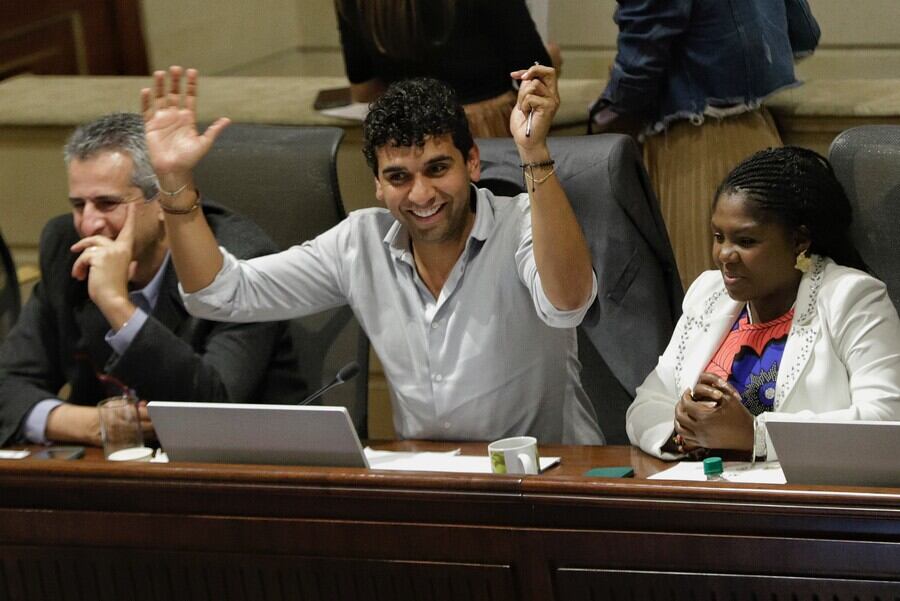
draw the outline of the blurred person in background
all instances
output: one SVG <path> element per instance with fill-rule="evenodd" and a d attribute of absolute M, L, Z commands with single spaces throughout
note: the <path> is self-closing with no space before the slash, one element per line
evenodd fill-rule
<path fill-rule="evenodd" d="M 591 110 L 589 126 L 594 133 L 617 132 L 633 134 L 643 141 L 643 155 L 669 232 L 683 284 L 687 287 L 701 272 L 711 267 L 707 244 L 711 199 L 719 183 L 738 163 L 758 150 L 783 144 L 770 113 L 760 105 L 765 98 L 785 88 L 799 85 L 794 73 L 794 59 L 812 53 L 818 43 L 820 30 L 805 0 L 619 0 L 614 18 L 619 30 L 616 55 L 607 86 Z"/>
<path fill-rule="evenodd" d="M 391 82 L 414 77 L 429 77 L 444 81 L 454 89 L 465 110 L 473 137 L 505 137 L 510 135 L 509 122 L 516 98 L 511 72 L 536 63 L 554 67 L 558 73 L 561 61 L 558 47 L 554 43 L 545 47 L 523 0 L 335 0 L 346 72 L 351 84 L 352 101 L 371 102 L 381 95 Z"/>

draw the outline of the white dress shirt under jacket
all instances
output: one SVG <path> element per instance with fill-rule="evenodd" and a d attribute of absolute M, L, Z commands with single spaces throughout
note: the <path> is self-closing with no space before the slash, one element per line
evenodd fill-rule
<path fill-rule="evenodd" d="M 592 408 L 580 382 L 576 329 L 597 293 L 596 275 L 590 297 L 577 310 L 561 311 L 554 308 L 542 290 L 532 250 L 530 202 L 526 194 L 511 198 L 493 196 L 489 191 L 477 189 L 476 219 L 466 246 L 439 295 L 435 299 L 416 273 L 407 231 L 384 209 L 365 209 L 351 213 L 347 219 L 315 239 L 274 255 L 239 261 L 223 249 L 224 265 L 212 284 L 199 292 L 183 295 L 187 310 L 200 317 L 228 321 L 282 320 L 310 314 L 349 303 L 381 360 L 391 386 L 395 430 L 403 438 L 466 440 L 491 440 L 525 434 L 536 436 L 541 443 L 602 444 L 603 439 Z"/>

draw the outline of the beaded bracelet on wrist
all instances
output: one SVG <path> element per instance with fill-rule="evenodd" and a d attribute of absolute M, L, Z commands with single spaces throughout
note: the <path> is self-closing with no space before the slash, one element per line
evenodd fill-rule
<path fill-rule="evenodd" d="M 526 181 L 531 181 L 531 191 L 534 192 L 537 185 L 542 183 L 551 177 L 555 172 L 555 162 L 552 158 L 544 161 L 519 164 L 523 171 L 523 176 Z M 533 171 L 536 168 L 542 168 L 544 167 L 551 167 L 550 171 L 540 178 L 535 178 Z"/>

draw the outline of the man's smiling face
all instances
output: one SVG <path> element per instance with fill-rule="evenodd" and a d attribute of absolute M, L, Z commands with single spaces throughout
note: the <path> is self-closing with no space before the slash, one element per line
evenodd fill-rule
<path fill-rule="evenodd" d="M 470 206 L 471 183 L 480 177 L 480 164 L 477 146 L 473 146 L 466 158 L 454 144 L 450 134 L 426 138 L 423 146 L 395 146 L 388 144 L 377 149 L 378 173 L 376 180 L 376 196 L 408 231 L 413 244 L 458 242 L 467 235 L 475 219 Z"/>

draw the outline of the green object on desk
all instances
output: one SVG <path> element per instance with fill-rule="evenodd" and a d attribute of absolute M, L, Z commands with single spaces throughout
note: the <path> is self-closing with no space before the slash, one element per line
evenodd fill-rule
<path fill-rule="evenodd" d="M 596 477 L 619 478 L 633 477 L 634 473 L 633 468 L 626 466 L 622 467 L 605 467 L 593 468 L 585 472 L 583 476 Z"/>

